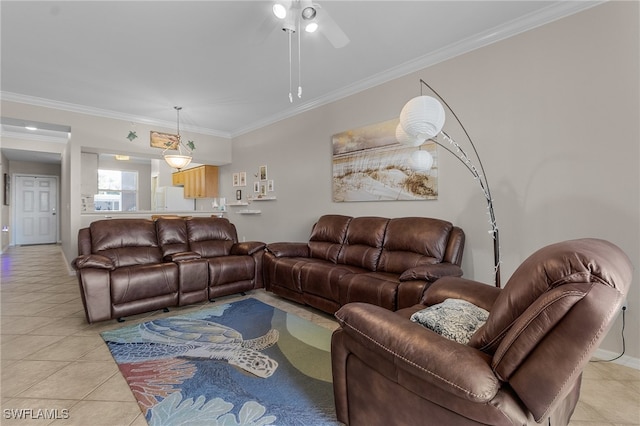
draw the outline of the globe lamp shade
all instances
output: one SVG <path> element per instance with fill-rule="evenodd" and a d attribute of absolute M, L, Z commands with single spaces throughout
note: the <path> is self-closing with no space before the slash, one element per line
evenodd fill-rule
<path fill-rule="evenodd" d="M 169 166 L 179 170 L 187 166 L 191 161 L 193 157 L 186 155 L 174 155 L 168 154 L 164 155 L 164 159 Z"/>
<path fill-rule="evenodd" d="M 410 136 L 427 140 L 432 138 L 439 134 L 444 125 L 445 119 L 445 112 L 441 103 L 435 98 L 428 96 L 418 96 L 407 102 L 401 111 L 400 116 L 400 123 L 405 132 Z"/>
<path fill-rule="evenodd" d="M 428 172 L 431 168 L 433 164 L 433 158 L 431 154 L 427 151 L 419 150 L 414 152 L 409 159 L 409 165 L 411 169 L 415 172 Z"/>
<path fill-rule="evenodd" d="M 416 147 L 421 145 L 424 143 L 425 139 L 408 135 L 403 129 L 401 124 L 397 125 L 395 135 L 397 140 L 400 144 L 411 147 Z"/>

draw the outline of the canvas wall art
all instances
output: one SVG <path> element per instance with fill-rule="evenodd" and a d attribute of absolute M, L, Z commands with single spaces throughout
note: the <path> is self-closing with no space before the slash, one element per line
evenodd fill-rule
<path fill-rule="evenodd" d="M 157 148 L 175 150 L 178 148 L 179 141 L 178 136 L 173 134 L 163 133 L 155 131 L 150 131 L 150 146 Z"/>
<path fill-rule="evenodd" d="M 398 143 L 395 136 L 395 130 L 398 124 L 398 118 L 332 135 L 333 153 L 333 202 L 412 200 L 437 200 L 438 192 L 437 171 L 438 167 L 436 143 L 428 141 L 420 147 L 408 147 Z M 433 166 L 428 170 L 422 170 L 412 162 L 412 156 L 419 150 L 427 150 L 433 157 Z"/>

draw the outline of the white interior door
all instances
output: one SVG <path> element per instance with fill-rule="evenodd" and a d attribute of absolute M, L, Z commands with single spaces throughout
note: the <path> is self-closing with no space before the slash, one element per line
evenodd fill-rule
<path fill-rule="evenodd" d="M 14 215 L 16 245 L 56 243 L 58 231 L 57 202 L 57 178 L 48 176 L 23 176 L 17 175 L 15 179 L 15 207 Z"/>

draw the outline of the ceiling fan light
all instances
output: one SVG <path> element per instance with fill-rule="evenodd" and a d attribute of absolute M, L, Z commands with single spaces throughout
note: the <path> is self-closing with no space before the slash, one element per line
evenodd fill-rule
<path fill-rule="evenodd" d="M 287 14 L 287 10 L 285 6 L 283 4 L 279 3 L 275 3 L 272 8 L 272 10 L 275 16 L 279 19 L 283 19 L 285 18 Z"/>
<path fill-rule="evenodd" d="M 305 26 L 305 31 L 309 33 L 312 33 L 318 30 L 318 24 L 315 22 L 311 22 Z"/>
<path fill-rule="evenodd" d="M 307 6 L 309 7 L 305 7 L 302 11 L 302 15 L 303 19 L 307 20 L 311 20 L 315 18 L 317 12 L 315 8 L 311 6 Z"/>

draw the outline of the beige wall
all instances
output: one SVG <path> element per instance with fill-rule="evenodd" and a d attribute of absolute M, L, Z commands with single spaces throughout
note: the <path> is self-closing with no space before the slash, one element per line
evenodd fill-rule
<path fill-rule="evenodd" d="M 315 219 L 322 214 L 376 215 L 392 217 L 414 215 L 444 218 L 465 229 L 468 237 L 463 265 L 466 277 L 492 283 L 492 248 L 483 196 L 468 172 L 449 154 L 439 149 L 439 197 L 438 201 L 333 203 L 331 195 L 331 135 L 342 131 L 397 117 L 405 102 L 419 93 L 419 78 L 427 80 L 455 110 L 478 146 L 491 186 L 501 238 L 503 283 L 529 254 L 547 244 L 572 238 L 595 237 L 611 240 L 628 253 L 637 269 L 640 264 L 640 163 L 638 117 L 640 116 L 638 2 L 610 2 L 316 109 L 233 139 L 233 164 L 223 168 L 222 187 L 227 197 L 233 197 L 232 172 L 248 172 L 248 192 L 260 165 L 268 165 L 269 178 L 275 181 L 277 201 L 254 203 L 248 208 L 262 210 L 262 215 L 242 216 L 231 212 L 229 217 L 237 224 L 241 237 L 266 241 L 305 240 Z M 635 326 L 627 329 L 627 356 L 640 357 L 638 278 L 637 274 L 628 299 L 627 321 Z M 602 347 L 608 351 L 621 351 L 620 318 Z"/>

